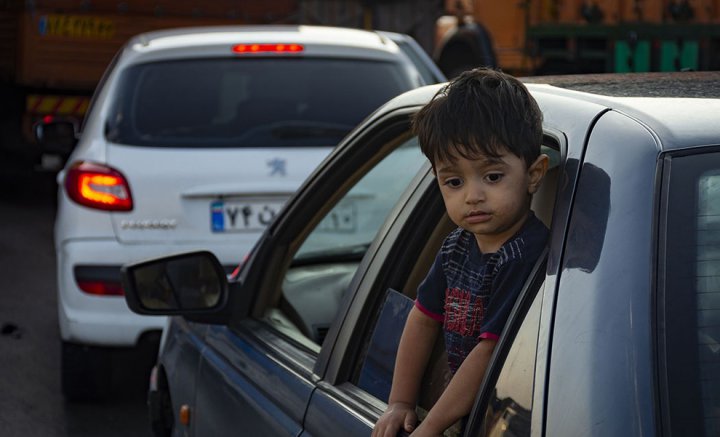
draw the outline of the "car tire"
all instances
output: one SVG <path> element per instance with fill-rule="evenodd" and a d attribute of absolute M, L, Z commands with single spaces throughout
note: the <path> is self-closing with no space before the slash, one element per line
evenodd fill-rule
<path fill-rule="evenodd" d="M 102 348 L 76 344 L 66 342 L 62 342 L 61 353 L 61 382 L 63 395 L 67 401 L 79 402 L 102 399 L 108 396 L 111 388 L 111 381 L 112 363 L 110 351 Z"/>
<path fill-rule="evenodd" d="M 155 437 L 170 437 L 172 434 L 174 422 L 171 399 L 169 393 L 165 387 L 156 391 L 150 391 L 148 395 L 148 404 L 150 421 L 152 432 Z"/>

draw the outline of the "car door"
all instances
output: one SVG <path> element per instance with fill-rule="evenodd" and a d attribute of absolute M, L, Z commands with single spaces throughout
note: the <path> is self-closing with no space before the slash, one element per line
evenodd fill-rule
<path fill-rule="evenodd" d="M 430 169 L 395 210 L 383 234 L 379 236 L 373 251 L 366 256 L 367 267 L 360 278 L 355 298 L 348 308 L 344 323 L 335 334 L 338 339 L 328 362 L 328 370 L 313 393 L 306 415 L 304 435 L 338 434 L 346 431 L 348 422 L 355 423 L 355 429 L 369 431 L 386 407 L 395 352 L 385 344 L 377 344 L 377 338 L 396 345 L 404 320 L 401 314 L 396 314 L 397 322 L 388 324 L 385 314 L 390 306 L 400 311 L 409 307 L 402 304 L 396 305 L 395 292 L 404 295 L 410 302 L 414 299 L 417 286 L 423 278 L 444 238 L 453 227 L 445 214 L 441 197 Z M 496 378 L 516 338 L 525 338 L 525 345 L 545 335 L 537 321 L 545 315 L 539 311 L 553 299 L 543 299 L 546 290 L 554 290 L 558 256 L 570 211 L 570 202 L 579 172 L 578 163 L 582 155 L 589 126 L 605 108 L 594 104 L 575 104 L 571 100 L 537 91 L 536 95 L 545 116 L 545 142 L 554 168 L 549 172 L 541 192 L 535 195 L 533 209 L 551 228 L 551 249 L 547 257 L 547 267 L 538 267 L 537 273 L 528 284 L 523 304 L 508 323 L 509 333 L 505 345 L 499 348 L 491 375 Z M 441 344 L 436 346 L 433 358 L 424 378 L 418 412 L 421 419 L 443 390 L 450 377 Z M 536 364 L 533 350 L 525 359 L 531 367 L 530 385 L 526 387 L 525 398 L 534 396 L 533 383 L 536 374 L 542 375 L 544 367 Z M 531 307 L 534 315 L 521 331 L 530 333 L 516 337 Z M 463 429 L 457 424 L 448 432 L 457 434 Z"/>
<path fill-rule="evenodd" d="M 192 429 L 195 436 L 213 435 L 300 435 L 307 405 L 325 371 L 327 360 L 339 339 L 331 334 L 343 323 L 345 303 L 353 300 L 355 278 L 363 269 L 363 258 L 390 211 L 425 161 L 416 139 L 408 134 L 409 118 L 407 110 L 401 110 L 382 118 L 370 132 L 359 132 L 354 139 L 356 146 L 344 148 L 342 153 L 331 156 L 332 171 L 313 178 L 258 244 L 240 274 L 240 293 L 255 293 L 252 308 L 238 308 L 230 325 L 212 325 L 208 328 L 197 374 L 196 396 L 192 416 Z M 346 428 L 354 436 L 353 427 L 348 422 Z"/>

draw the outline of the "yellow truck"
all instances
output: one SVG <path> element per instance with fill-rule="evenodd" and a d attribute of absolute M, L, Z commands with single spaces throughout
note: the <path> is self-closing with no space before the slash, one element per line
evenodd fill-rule
<path fill-rule="evenodd" d="M 232 0 L 122 0 L 0 0 L 0 102 L 0 161 L 55 167 L 73 150 L 74 142 L 45 142 L 41 145 L 34 140 L 32 127 L 39 122 L 69 121 L 78 128 L 90 103 L 90 98 L 104 71 L 121 45 L 134 35 L 146 31 L 163 28 L 220 24 L 281 23 L 295 20 L 298 7 L 298 0 L 274 0 L 270 2 L 240 2 Z"/>
<path fill-rule="evenodd" d="M 411 34 L 428 53 L 432 51 L 435 21 L 443 12 L 443 1 L 390 0 L 126 0 L 0 0 L 0 102 L 0 162 L 19 161 L 50 169 L 57 167 L 73 148 L 75 141 L 35 141 L 32 128 L 39 123 L 56 121 L 58 126 L 80 126 L 93 91 L 116 51 L 133 35 L 146 31 L 165 28 L 222 24 L 306 24 L 339 26 L 383 30 Z"/>
<path fill-rule="evenodd" d="M 526 0 L 502 2 L 487 0 L 447 0 L 446 10 L 451 14 L 441 19 L 434 56 L 439 67 L 449 76 L 476 65 L 492 65 L 517 75 L 530 75 L 576 73 L 633 72 L 699 70 L 720 70 L 720 0 Z"/>

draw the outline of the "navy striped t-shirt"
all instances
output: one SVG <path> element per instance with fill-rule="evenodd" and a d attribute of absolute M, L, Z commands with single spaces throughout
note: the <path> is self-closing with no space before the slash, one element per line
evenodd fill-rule
<path fill-rule="evenodd" d="M 532 212 L 519 232 L 506 241 L 497 252 L 485 254 L 481 253 L 474 235 L 460 227 L 452 231 L 445 240 L 429 272 L 419 287 L 415 305 L 425 314 L 443 324 L 449 366 L 453 374 L 476 344 L 483 338 L 498 339 L 513 306 L 528 276 L 546 244 L 549 232 L 543 223 Z"/>

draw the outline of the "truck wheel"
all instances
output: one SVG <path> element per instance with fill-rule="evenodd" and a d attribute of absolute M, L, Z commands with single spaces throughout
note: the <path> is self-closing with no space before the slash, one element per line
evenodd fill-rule
<path fill-rule="evenodd" d="M 63 395 L 67 401 L 85 401 L 102 399 L 108 396 L 111 386 L 111 374 L 112 368 L 111 355 L 109 350 L 101 348 L 62 342 L 61 353 L 61 382 Z"/>

